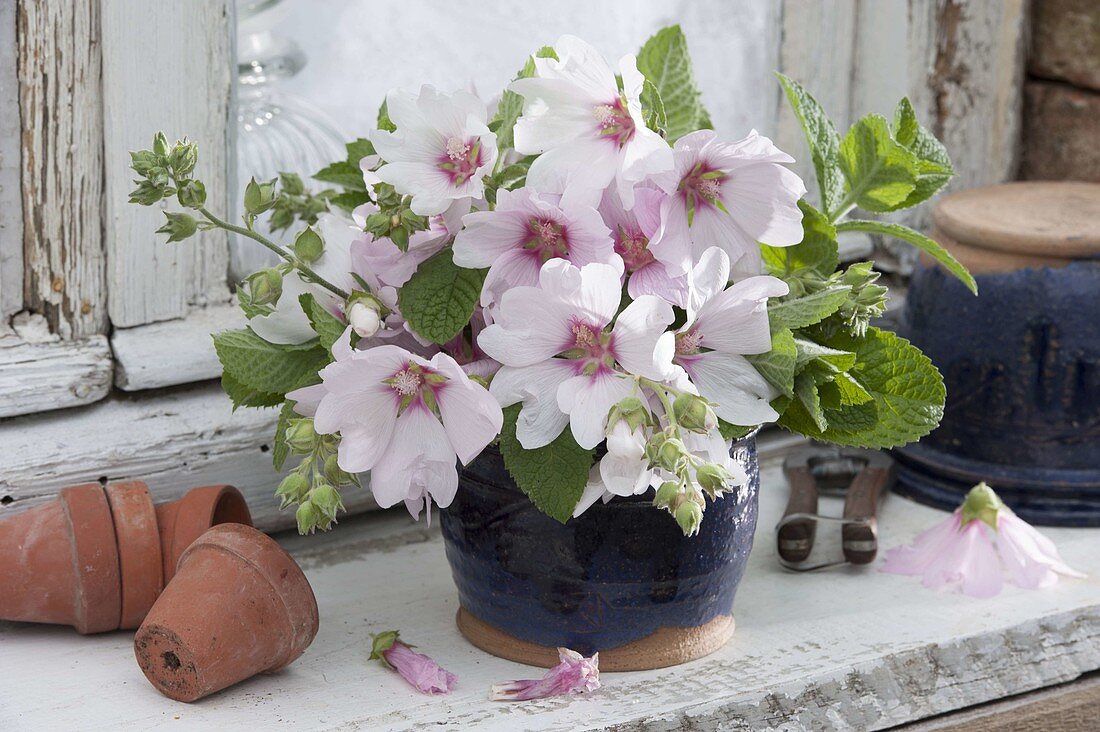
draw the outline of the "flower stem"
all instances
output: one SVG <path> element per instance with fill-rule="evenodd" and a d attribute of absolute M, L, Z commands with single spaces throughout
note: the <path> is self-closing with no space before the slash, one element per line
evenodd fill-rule
<path fill-rule="evenodd" d="M 666 416 L 677 437 L 681 435 L 680 428 L 676 420 L 675 413 L 672 402 L 670 400 L 668 394 L 671 390 L 659 383 L 644 377 L 638 377 L 638 382 L 643 386 L 647 387 L 657 396 L 665 410 Z"/>
<path fill-rule="evenodd" d="M 231 224 L 215 216 L 204 207 L 198 210 L 215 226 L 251 239 L 259 243 L 275 253 L 316 283 L 344 300 L 350 297 L 348 293 L 324 279 L 311 268 L 284 249 L 252 229 Z"/>

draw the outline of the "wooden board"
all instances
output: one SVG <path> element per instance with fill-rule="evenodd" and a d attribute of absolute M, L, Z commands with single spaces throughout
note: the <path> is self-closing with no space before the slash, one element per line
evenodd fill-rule
<path fill-rule="evenodd" d="M 112 373 L 112 360 L 106 337 L 99 336 L 73 341 L 58 341 L 42 343 L 27 343 L 17 336 L 0 336 L 0 418 L 90 404 L 104 398 L 110 389 Z M 6 454 L 2 460 L 5 473 L 10 465 L 10 456 Z M 8 443 L 0 441 L 6 448 Z"/>
<path fill-rule="evenodd" d="M 153 234 L 164 222 L 161 206 L 144 207 L 126 203 L 133 186 L 128 151 L 149 148 L 155 132 L 163 130 L 171 142 L 186 135 L 200 145 L 200 159 L 197 174 L 207 185 L 208 208 L 217 214 L 228 215 L 227 181 L 231 181 L 230 141 L 236 125 L 231 123 L 232 75 L 235 67 L 232 52 L 232 4 L 224 0 L 197 0 L 181 3 L 151 3 L 140 0 L 102 0 L 104 155 L 106 178 L 106 232 L 109 255 L 109 311 L 114 327 L 128 327 L 185 316 L 190 305 L 227 302 L 228 243 L 224 231 L 202 233 L 180 244 L 166 245 L 164 235 Z M 170 207 L 180 209 L 173 198 Z"/>
<path fill-rule="evenodd" d="M 0 333 L 5 328 L 7 317 L 22 308 L 23 255 L 21 175 L 21 136 L 19 106 L 11 103 L 0 105 Z M 10 100 L 18 99 L 16 24 L 16 3 L 0 3 L 0 99 Z"/>
<path fill-rule="evenodd" d="M 400 510 L 347 521 L 330 534 L 286 539 L 312 584 L 321 609 L 321 633 L 305 655 L 282 673 L 259 677 L 193 705 L 170 702 L 149 686 L 134 661 L 130 633 L 81 638 L 67 628 L 0 624 L 0 727 L 10 730 L 53 728 L 91 730 L 280 728 L 327 730 L 626 730 L 879 729 L 1063 682 L 1100 667 L 1100 565 L 1095 530 L 1048 530 L 1069 563 L 1092 574 L 1088 580 L 1065 581 L 1045 592 L 1011 588 L 995 599 L 983 600 L 925 590 L 915 579 L 853 568 L 802 576 L 786 573 L 777 566 L 772 528 L 787 498 L 783 480 L 775 463 L 765 469 L 758 537 L 735 606 L 737 630 L 732 641 L 718 653 L 687 665 L 650 672 L 604 674 L 603 689 L 579 699 L 556 698 L 513 705 L 487 701 L 490 683 L 540 675 L 543 671 L 487 656 L 465 642 L 454 627 L 456 596 L 437 531 L 413 522 Z M 367 659 L 370 633 L 395 628 L 459 676 L 458 688 L 447 697 L 426 697 L 413 692 L 396 674 Z M 943 518 L 943 514 L 892 495 L 883 504 L 881 530 L 887 546 L 904 541 Z M 825 531 L 822 549 L 839 550 Z"/>

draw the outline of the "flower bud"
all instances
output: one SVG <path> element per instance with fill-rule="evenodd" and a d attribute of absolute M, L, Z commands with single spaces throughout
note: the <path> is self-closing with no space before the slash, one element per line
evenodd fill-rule
<path fill-rule="evenodd" d="M 354 480 L 353 476 L 339 467 L 338 462 L 338 458 L 336 454 L 331 454 L 325 459 L 323 472 L 326 478 L 336 486 L 352 484 Z"/>
<path fill-rule="evenodd" d="M 682 441 L 676 438 L 667 438 L 657 452 L 655 462 L 661 467 L 670 472 L 676 473 L 679 472 L 681 462 L 688 454 L 686 447 Z"/>
<path fill-rule="evenodd" d="M 961 520 L 964 526 L 974 520 L 980 520 L 984 522 L 996 531 L 998 526 L 999 511 L 1006 510 L 1006 506 L 993 489 L 983 481 L 972 488 L 968 493 L 960 509 L 961 513 Z"/>
<path fill-rule="evenodd" d="M 688 393 L 682 393 L 676 399 L 673 406 L 677 422 L 680 426 L 692 431 L 705 434 L 716 428 L 717 424 L 716 416 L 706 400 L 699 396 Z"/>
<path fill-rule="evenodd" d="M 250 214 L 256 215 L 266 212 L 274 205 L 276 198 L 274 180 L 261 183 L 252 178 L 246 187 L 243 202 L 245 210 Z"/>
<path fill-rule="evenodd" d="M 300 503 L 296 513 L 296 519 L 299 533 L 303 535 L 312 534 L 316 528 L 326 528 L 329 524 L 321 511 L 308 499 Z"/>
<path fill-rule="evenodd" d="M 286 437 L 287 445 L 294 451 L 298 453 L 311 453 L 316 443 L 317 435 L 314 429 L 313 420 L 309 418 L 292 419 L 286 430 Z"/>
<path fill-rule="evenodd" d="M 172 149 L 168 158 L 168 165 L 173 171 L 178 178 L 183 178 L 189 175 L 194 169 L 197 162 L 198 149 L 197 144 L 185 140 L 177 143 Z"/>
<path fill-rule="evenodd" d="M 338 511 L 344 508 L 340 494 L 336 488 L 330 484 L 322 483 L 313 488 L 309 496 L 309 502 L 314 505 L 321 514 L 330 522 L 335 520 Z"/>
<path fill-rule="evenodd" d="M 254 273 L 247 278 L 248 290 L 251 304 L 256 306 L 273 305 L 279 301 L 282 293 L 283 276 L 277 268 L 268 268 Z"/>
<path fill-rule="evenodd" d="M 167 139 L 163 132 L 157 132 L 153 140 L 153 152 L 158 156 L 167 156 L 169 153 L 170 147 Z"/>
<path fill-rule="evenodd" d="M 666 481 L 657 489 L 654 500 L 654 504 L 660 508 L 669 508 L 681 491 L 679 484 L 673 481 Z"/>
<path fill-rule="evenodd" d="M 703 511 L 701 507 L 693 500 L 683 501 L 675 510 L 674 517 L 686 537 L 697 534 L 702 521 Z"/>
<path fill-rule="evenodd" d="M 365 338 L 375 335 L 381 327 L 382 323 L 378 309 L 361 300 L 352 304 L 348 314 L 348 322 L 356 334 Z"/>
<path fill-rule="evenodd" d="M 288 475 L 282 480 L 275 493 L 276 497 L 281 498 L 281 504 L 280 508 L 285 508 L 290 505 L 301 501 L 308 493 L 310 488 L 309 481 L 300 473 L 296 471 Z"/>
<path fill-rule="evenodd" d="M 197 229 L 197 220 L 188 214 L 184 213 L 179 213 L 165 212 L 167 222 L 156 232 L 168 234 L 168 243 L 175 242 L 184 240 L 193 235 Z"/>
<path fill-rule="evenodd" d="M 322 238 L 310 227 L 308 226 L 298 234 L 292 247 L 295 254 L 300 260 L 306 263 L 310 263 L 314 262 L 321 257 L 324 252 L 324 244 Z"/>
<path fill-rule="evenodd" d="M 707 493 L 713 497 L 721 494 L 725 491 L 733 477 L 732 473 L 722 466 L 714 463 L 708 463 L 698 467 L 696 474 L 696 479 L 699 484 Z"/>
<path fill-rule="evenodd" d="M 180 204 L 185 207 L 194 209 L 198 209 L 204 206 L 206 199 L 206 193 L 204 184 L 200 181 L 196 180 L 189 180 L 179 186 L 177 193 L 177 198 Z"/>
<path fill-rule="evenodd" d="M 390 238 L 400 251 L 405 252 L 408 250 L 409 238 L 409 232 L 404 228 L 399 226 L 392 229 L 390 233 Z"/>
<path fill-rule="evenodd" d="M 611 410 L 609 414 L 608 424 L 609 430 L 620 421 L 626 421 L 631 431 L 636 430 L 649 421 L 649 413 L 642 401 L 636 397 L 632 396 L 624 399 L 616 404 Z"/>

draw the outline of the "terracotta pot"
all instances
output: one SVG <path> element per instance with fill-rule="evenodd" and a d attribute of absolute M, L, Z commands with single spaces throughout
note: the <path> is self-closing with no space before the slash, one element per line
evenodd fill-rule
<path fill-rule="evenodd" d="M 121 608 L 119 560 L 111 509 L 102 487 L 98 483 L 65 488 L 53 502 L 27 511 L 0 522 L 0 603 L 0 619 L 71 625 L 84 634 L 113 630 L 119 627 Z"/>
<path fill-rule="evenodd" d="M 318 610 L 312 590 L 298 565 L 275 541 L 253 528 L 239 524 L 223 524 L 206 531 L 180 558 L 177 574 L 164 590 L 135 636 L 135 653 L 140 667 L 152 684 L 166 696 L 179 701 L 192 702 L 259 673 L 277 670 L 297 659 L 311 643 L 318 629 Z"/>
<path fill-rule="evenodd" d="M 147 485 L 140 481 L 107 484 L 105 491 L 112 514 L 119 557 L 121 584 L 121 615 L 119 629 L 137 629 L 163 588 L 162 556 L 156 511 Z"/>
<path fill-rule="evenodd" d="M 235 487 L 228 485 L 214 485 L 191 489 L 183 498 L 156 506 L 156 515 L 160 538 L 164 583 L 171 581 L 181 556 L 196 539 L 213 526 L 225 523 L 237 523 L 252 526 L 252 521 L 248 507 L 242 495 Z"/>
<path fill-rule="evenodd" d="M 580 516 L 562 524 L 539 511 L 514 484 L 497 449 L 488 448 L 462 471 L 460 490 L 451 505 L 440 513 L 447 559 L 459 594 L 458 629 L 472 644 L 496 656 L 538 666 L 553 666 L 559 661 L 555 647 L 568 647 L 589 656 L 598 651 L 602 671 L 631 671 L 671 666 L 705 656 L 721 648 L 734 634 L 734 598 L 751 549 L 756 524 L 759 471 L 754 433 L 734 443 L 731 455 L 750 477 L 745 486 L 708 505 L 699 533 L 687 538 L 667 512 L 653 508 L 651 496 L 616 498 L 605 504 L 599 500 Z"/>

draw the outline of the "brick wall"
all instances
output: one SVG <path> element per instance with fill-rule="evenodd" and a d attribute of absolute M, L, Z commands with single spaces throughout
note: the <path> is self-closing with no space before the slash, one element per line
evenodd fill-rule
<path fill-rule="evenodd" d="M 1025 89 L 1024 120 L 1020 177 L 1026 179 L 1100 181 L 1100 0 L 1032 0 L 1031 45 Z"/>

